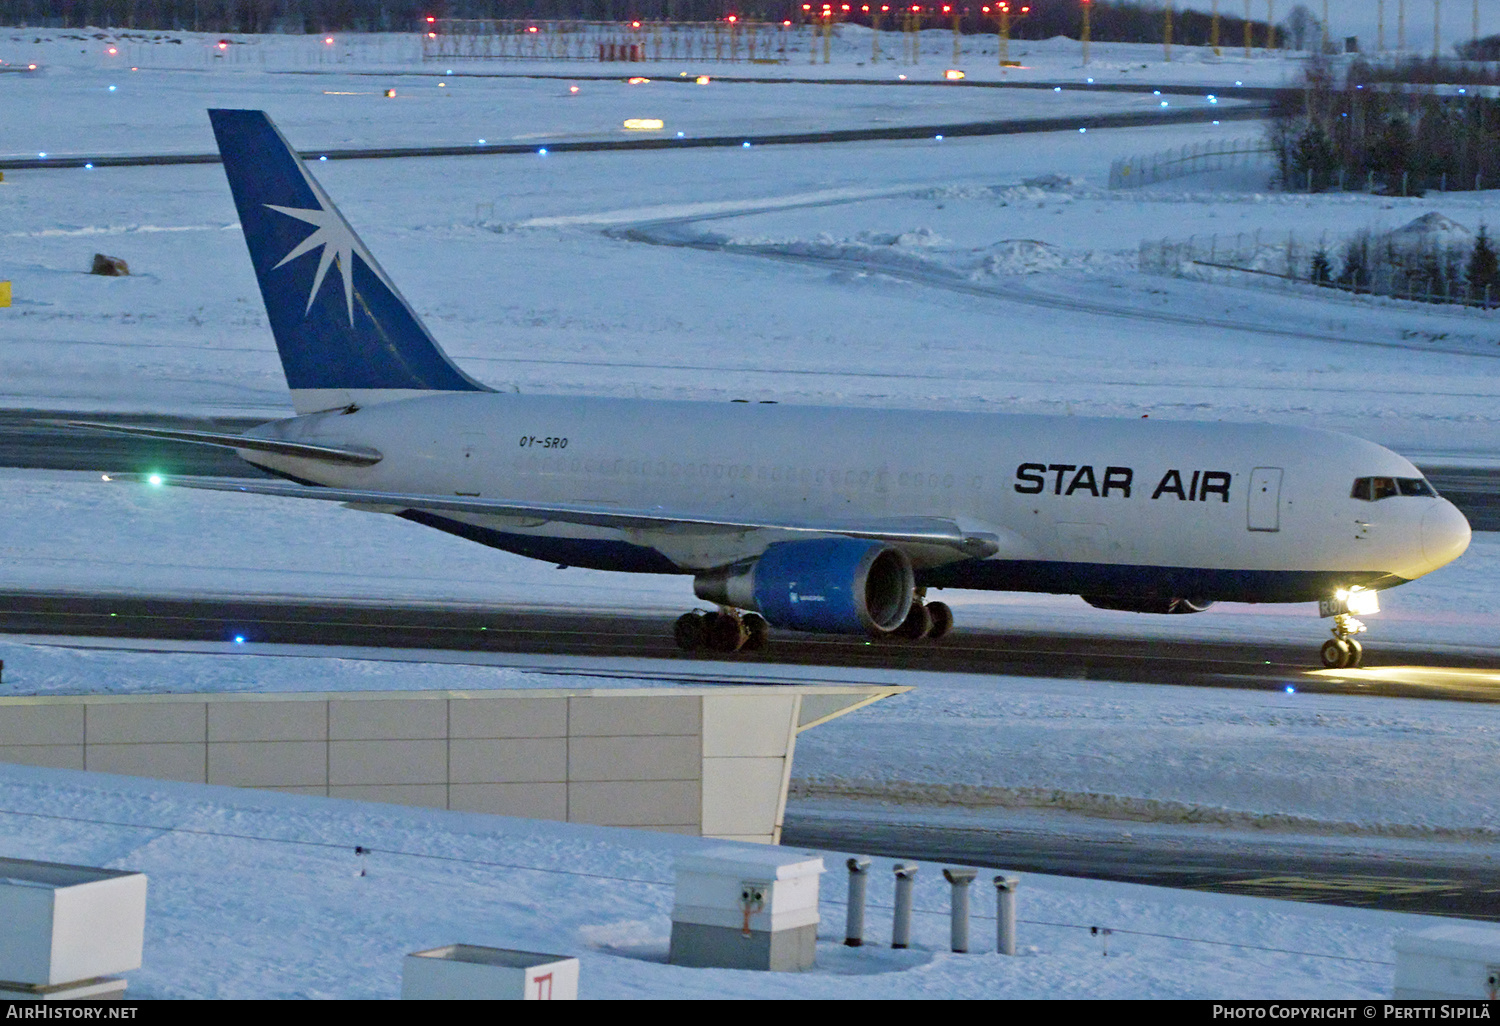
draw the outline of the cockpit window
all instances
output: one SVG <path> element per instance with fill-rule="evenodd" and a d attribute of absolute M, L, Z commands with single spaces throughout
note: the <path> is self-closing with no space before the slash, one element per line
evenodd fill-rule
<path fill-rule="evenodd" d="M 1402 496 L 1413 496 L 1436 497 L 1435 489 L 1423 478 L 1405 479 L 1396 479 Z"/>
<path fill-rule="evenodd" d="M 1367 501 L 1376 501 L 1395 496 L 1411 496 L 1436 497 L 1436 493 L 1430 484 L 1423 478 L 1364 477 L 1355 480 L 1351 493 L 1351 498 Z"/>

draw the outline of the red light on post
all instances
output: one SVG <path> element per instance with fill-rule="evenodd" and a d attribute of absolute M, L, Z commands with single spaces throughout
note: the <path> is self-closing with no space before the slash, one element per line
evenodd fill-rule
<path fill-rule="evenodd" d="M 333 37 L 326 37 L 324 40 L 325 45 L 333 45 L 334 41 Z"/>
<path fill-rule="evenodd" d="M 429 24 L 435 22 L 435 17 L 431 16 L 427 16 L 425 20 Z"/>

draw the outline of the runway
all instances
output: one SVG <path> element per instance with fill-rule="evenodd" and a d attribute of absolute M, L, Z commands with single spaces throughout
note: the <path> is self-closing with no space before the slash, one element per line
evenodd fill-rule
<path fill-rule="evenodd" d="M 1043 118 L 1025 118 L 919 125 L 908 125 L 766 134 L 578 140 L 533 140 L 523 143 L 467 144 L 461 145 L 304 149 L 298 154 L 308 160 L 380 159 L 424 157 L 493 156 L 545 153 L 670 150 L 775 145 L 796 145 L 1009 135 L 1066 131 L 1263 120 L 1269 112 L 1267 100 L 1274 90 L 1240 88 L 1235 90 L 1235 98 L 1243 97 L 1247 102 L 1191 108 L 1157 109 Z M 221 162 L 218 153 L 178 154 L 100 154 L 0 158 L 0 171 L 214 164 Z M 1010 83 L 909 83 L 898 86 L 975 87 L 1008 88 Z M 1202 96 L 1203 89 L 1182 85 L 1156 88 L 1161 92 Z M 1106 91 L 1149 92 L 1153 88 L 1142 83 Z M 1069 91 L 1085 92 L 1093 87 L 1069 84 Z M 894 86 L 898 83 L 854 82 L 861 85 L 876 84 Z M 847 82 L 817 82 L 821 84 L 852 84 Z"/>
<path fill-rule="evenodd" d="M 400 650 L 444 654 L 444 661 L 464 661 L 454 654 L 484 654 L 485 664 L 495 664 L 494 654 L 513 654 L 521 666 L 534 656 L 577 656 L 662 660 L 709 680 L 727 662 L 712 654 L 682 652 L 672 638 L 673 614 L 535 609 L 521 606 L 469 607 L 30 593 L 0 591 L 0 634 L 144 641 L 228 643 L 239 637 L 251 644 Z M 1300 692 L 1500 702 L 1500 653 L 1438 651 L 1371 642 L 1364 670 L 1315 671 L 1316 651 L 1308 643 L 1170 641 L 960 627 L 940 641 L 909 642 L 774 632 L 769 650 L 728 657 L 736 667 L 758 667 L 774 678 L 778 667 L 835 667 L 846 670 L 972 673 L 997 677 L 1038 677 L 1264 690 L 1294 688 Z"/>

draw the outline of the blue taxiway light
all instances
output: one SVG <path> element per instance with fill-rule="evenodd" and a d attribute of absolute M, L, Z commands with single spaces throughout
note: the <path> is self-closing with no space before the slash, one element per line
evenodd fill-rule
<path fill-rule="evenodd" d="M 540 156 L 546 156 L 548 152 L 547 148 L 543 147 L 537 151 Z"/>
<path fill-rule="evenodd" d="M 1285 692 L 1288 694 L 1295 694 L 1296 690 L 1294 686 L 1288 684 L 1285 688 Z"/>
<path fill-rule="evenodd" d="M 245 644 L 245 637 L 242 635 L 236 635 L 233 640 L 235 644 Z"/>

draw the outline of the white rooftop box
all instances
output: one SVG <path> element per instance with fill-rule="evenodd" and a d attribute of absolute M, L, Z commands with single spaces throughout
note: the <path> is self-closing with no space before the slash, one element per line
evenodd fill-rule
<path fill-rule="evenodd" d="M 676 883 L 670 961 L 678 965 L 779 970 L 803 970 L 813 966 L 819 913 L 819 886 L 824 867 L 822 858 L 768 846 L 722 846 L 678 858 L 675 864 Z"/>
<path fill-rule="evenodd" d="M 1456 923 L 1397 936 L 1394 941 L 1396 960 L 1394 997 L 1399 1000 L 1496 1000 L 1500 992 L 1500 927 Z"/>
<path fill-rule="evenodd" d="M 576 1000 L 579 980 L 579 962 L 575 957 L 461 944 L 455 944 L 410 954 L 404 959 L 401 997 L 405 1000 Z"/>
<path fill-rule="evenodd" d="M 54 988 L 140 968 L 142 961 L 147 881 L 142 873 L 11 859 L 0 860 L 0 981 L 32 988 Z"/>

